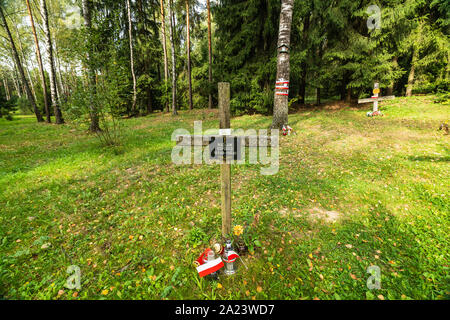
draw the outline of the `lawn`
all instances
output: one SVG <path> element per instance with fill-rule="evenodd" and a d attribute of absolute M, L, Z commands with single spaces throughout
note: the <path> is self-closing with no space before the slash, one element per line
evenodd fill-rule
<path fill-rule="evenodd" d="M 433 103 L 434 96 L 417 96 L 380 103 L 384 117 L 365 117 L 372 106 L 311 109 L 302 109 L 288 117 L 296 135 L 280 137 L 280 167 L 277 175 L 265 176 L 260 174 L 261 165 L 249 164 L 232 166 L 233 225 L 243 225 L 250 252 L 242 258 L 249 269 L 240 264 L 236 275 L 212 280 L 200 279 L 192 263 L 208 245 L 219 239 L 221 230 L 219 167 L 215 165 L 176 165 L 171 162 L 171 151 L 175 143 L 170 139 L 174 128 L 185 128 L 193 132 L 193 120 L 203 120 L 203 129 L 218 127 L 217 111 L 182 111 L 178 117 L 160 113 L 141 118 L 121 120 L 123 144 L 118 148 L 102 148 L 96 136 L 86 134 L 86 127 L 69 123 L 62 126 L 37 124 L 31 116 L 16 116 L 12 123 L 0 118 L 0 297 L 7 299 L 408 299 L 441 299 L 449 297 L 449 220 L 450 137 L 437 130 L 441 122 L 448 121 L 449 106 Z M 272 117 L 248 115 L 232 119 L 232 128 L 268 128 Z M 81 290 L 64 288 L 68 276 L 67 269 L 72 264 L 81 268 Z M 370 275 L 366 270 L 373 264 L 381 269 L 381 289 L 369 290 L 366 283 Z"/>

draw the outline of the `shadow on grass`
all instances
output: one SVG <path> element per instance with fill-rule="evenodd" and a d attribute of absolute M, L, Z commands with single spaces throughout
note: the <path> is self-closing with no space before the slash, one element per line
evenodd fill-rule
<path fill-rule="evenodd" d="M 450 162 L 450 156 L 409 156 L 407 159 L 410 161 L 420 161 L 437 162 Z"/>

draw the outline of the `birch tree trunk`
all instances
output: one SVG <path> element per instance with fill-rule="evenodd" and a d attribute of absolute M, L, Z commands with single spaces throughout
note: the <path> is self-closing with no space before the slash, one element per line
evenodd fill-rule
<path fill-rule="evenodd" d="M 210 0 L 207 0 L 207 11 L 208 19 L 207 17 L 208 23 L 208 54 L 209 64 L 208 79 L 210 87 L 211 89 L 212 85 L 212 48 L 211 27 L 211 23 L 210 4 Z M 208 108 L 212 110 L 212 96 L 211 92 L 209 92 L 208 101 Z"/>
<path fill-rule="evenodd" d="M 43 27 L 46 40 L 47 51 L 48 55 L 50 70 L 50 83 L 51 101 L 53 108 L 55 119 L 56 124 L 63 124 L 64 122 L 60 108 L 57 94 L 57 90 L 55 62 L 54 60 L 52 43 L 48 20 L 48 12 L 45 0 L 41 0 L 41 12 L 43 20 Z"/>
<path fill-rule="evenodd" d="M 284 87 L 289 87 L 290 69 L 289 59 L 290 37 L 292 19 L 293 9 L 293 0 L 281 0 L 281 6 L 278 41 L 277 72 L 276 81 Z M 275 90 L 274 104 L 272 128 L 276 129 L 281 129 L 283 126 L 288 124 L 288 94 L 289 90 Z"/>
<path fill-rule="evenodd" d="M 48 95 L 46 82 L 43 64 L 42 61 L 41 53 L 38 40 L 33 17 L 29 0 L 26 0 L 27 7 L 30 18 L 31 25 L 35 43 L 36 51 L 36 56 L 38 61 L 38 65 L 41 79 L 41 84 L 43 89 L 44 107 L 46 117 L 46 121 L 47 123 L 51 123 L 50 111 L 49 106 L 48 99 Z"/>
<path fill-rule="evenodd" d="M 18 69 L 16 60 L 14 58 L 13 63 L 13 66 L 12 75 L 14 83 L 15 88 L 18 96 L 20 99 L 22 96 L 22 87 L 23 89 L 21 82 Z M 14 57 L 14 54 L 12 48 L 10 48 L 10 55 Z"/>
<path fill-rule="evenodd" d="M 59 52 L 56 39 L 55 39 L 54 43 L 55 55 L 55 65 L 57 73 L 58 86 L 59 90 L 59 98 L 61 102 L 61 95 L 66 96 L 66 91 L 64 86 L 62 74 L 61 69 L 61 65 Z"/>
<path fill-rule="evenodd" d="M 307 74 L 307 70 L 308 64 L 307 66 L 306 60 L 306 56 L 305 59 L 302 63 L 301 66 L 302 71 L 301 72 L 301 76 L 299 92 L 300 96 L 300 101 L 298 101 L 302 104 L 305 104 L 306 96 L 306 88 L 307 80 L 306 82 Z M 310 25 L 310 16 L 308 13 L 308 15 L 305 19 L 303 26 L 303 33 L 302 37 L 303 43 L 305 46 L 307 44 L 309 27 Z"/>
<path fill-rule="evenodd" d="M 176 68 L 175 47 L 174 34 L 175 22 L 173 10 L 173 4 L 172 0 L 169 0 L 169 7 L 170 29 L 170 39 L 172 50 L 171 54 L 172 58 L 172 113 L 173 115 L 177 115 L 176 100 L 176 79 Z"/>
<path fill-rule="evenodd" d="M 97 132 L 101 131 L 99 123 L 99 119 L 98 112 L 93 102 L 93 97 L 96 91 L 95 72 L 91 64 L 90 58 L 91 56 L 89 40 L 91 32 L 92 23 L 91 18 L 91 5 L 90 0 L 82 0 L 82 4 L 84 23 L 86 29 L 88 33 L 88 41 L 87 63 L 88 83 L 90 94 L 89 112 L 90 114 L 91 122 L 89 130 L 92 132 Z"/>
<path fill-rule="evenodd" d="M 130 65 L 133 82 L 133 90 L 132 111 L 132 115 L 135 116 L 137 115 L 136 104 L 137 95 L 136 86 L 136 77 L 134 67 L 134 54 L 133 49 L 134 51 L 133 44 L 132 28 L 131 11 L 131 7 L 130 0 L 127 0 L 127 4 L 128 24 L 129 37 L 130 57 Z"/>
<path fill-rule="evenodd" d="M 169 73 L 168 66 L 168 57 L 167 53 L 166 34 L 165 21 L 164 4 L 164 0 L 160 0 L 161 17 L 161 21 L 162 25 L 161 24 L 162 36 L 162 41 L 164 57 L 164 69 L 165 89 L 167 89 Z M 169 112 L 169 105 L 170 104 L 166 103 L 166 112 Z M 164 93 L 167 94 L 167 92 Z"/>
<path fill-rule="evenodd" d="M 31 88 L 32 93 L 35 100 L 36 102 L 36 95 L 35 90 L 34 83 L 29 70 L 28 66 L 26 62 L 26 59 L 23 47 L 19 30 L 16 24 L 14 27 L 16 32 L 18 44 L 19 44 L 19 48 L 21 55 L 23 66 L 29 81 Z"/>
<path fill-rule="evenodd" d="M 22 96 L 21 90 L 20 87 L 21 87 L 20 84 L 18 77 L 18 73 L 16 65 L 16 62 L 14 61 L 12 74 L 14 87 L 15 87 L 18 97 L 21 98 Z M 12 51 L 11 52 L 12 54 Z"/>
<path fill-rule="evenodd" d="M 24 71 L 13 39 L 4 14 L 2 7 L 0 5 L 0 17 L 3 23 L 4 28 L 7 34 L 8 39 L 10 43 L 14 59 L 16 63 L 21 78 L 24 85 L 27 96 L 30 102 L 36 116 L 38 122 L 42 122 L 44 121 L 37 107 L 36 102 L 26 79 Z"/>
<path fill-rule="evenodd" d="M 188 86 L 188 90 L 189 90 L 188 94 L 189 98 L 189 109 L 191 110 L 193 109 L 192 92 L 192 85 L 191 70 L 190 41 L 190 15 L 189 4 L 189 0 L 186 0 L 186 17 L 187 43 L 187 66 Z"/>
<path fill-rule="evenodd" d="M 7 100 L 8 102 L 11 99 L 9 91 L 8 83 L 6 79 L 4 77 L 3 82 L 3 83 L 5 90 L 5 92 Z"/>

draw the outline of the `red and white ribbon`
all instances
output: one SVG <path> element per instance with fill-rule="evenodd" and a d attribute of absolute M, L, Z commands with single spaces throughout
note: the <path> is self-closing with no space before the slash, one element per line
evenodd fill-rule
<path fill-rule="evenodd" d="M 212 261 L 209 261 L 201 265 L 196 268 L 198 272 L 200 277 L 203 277 L 212 273 L 224 267 L 224 264 L 221 258 L 220 257 Z"/>
<path fill-rule="evenodd" d="M 236 252 L 231 250 L 232 251 L 228 251 L 227 256 L 225 262 L 230 263 L 235 261 L 239 256 Z"/>

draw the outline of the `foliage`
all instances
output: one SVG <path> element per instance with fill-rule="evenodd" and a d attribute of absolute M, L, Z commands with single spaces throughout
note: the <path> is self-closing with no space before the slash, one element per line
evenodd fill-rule
<path fill-rule="evenodd" d="M 12 120 L 12 117 L 11 112 L 14 112 L 16 109 L 16 105 L 18 100 L 16 96 L 14 96 L 8 101 L 6 98 L 5 90 L 3 86 L 0 89 L 0 118 L 4 117 L 8 120 Z"/>

